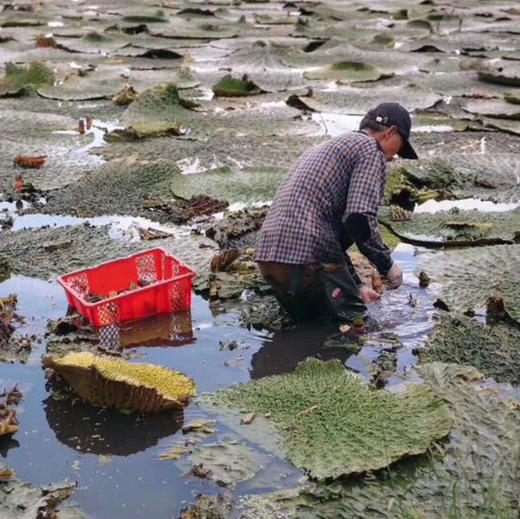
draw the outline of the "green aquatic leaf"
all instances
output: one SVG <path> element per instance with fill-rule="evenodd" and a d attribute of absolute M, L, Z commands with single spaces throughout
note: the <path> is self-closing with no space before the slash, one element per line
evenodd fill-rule
<path fill-rule="evenodd" d="M 5 75 L 0 82 L 0 97 L 20 95 L 30 92 L 34 88 L 45 85 L 54 85 L 55 77 L 53 70 L 43 63 L 39 62 L 33 62 L 26 66 L 18 66 L 8 62 L 5 67 Z"/>
<path fill-rule="evenodd" d="M 287 171 L 275 168 L 246 168 L 242 169 L 227 167 L 207 172 L 189 175 L 176 174 L 172 177 L 171 190 L 174 195 L 189 199 L 201 193 L 210 193 L 213 198 L 234 203 L 238 202 L 248 204 L 271 201 L 274 196 L 281 182 L 286 175 Z"/>
<path fill-rule="evenodd" d="M 250 448 L 236 440 L 225 438 L 219 443 L 207 444 L 195 447 L 189 457 L 189 461 L 194 465 L 202 466 L 203 470 L 209 471 L 208 477 L 218 485 L 225 487 L 235 486 L 238 483 L 251 479 L 261 469 L 261 456 Z"/>
<path fill-rule="evenodd" d="M 260 94 L 262 92 L 260 88 L 246 76 L 240 78 L 236 78 L 229 75 L 226 75 L 215 84 L 212 89 L 216 97 L 240 97 Z"/>
<path fill-rule="evenodd" d="M 500 202 L 520 202 L 520 158 L 518 154 L 508 153 L 478 154 L 467 154 L 449 155 L 445 158 L 415 161 L 414 165 L 409 163 L 400 167 L 401 174 L 413 185 L 419 188 L 425 187 L 429 189 L 448 189 L 456 198 L 475 198 Z"/>
<path fill-rule="evenodd" d="M 508 382 L 518 386 L 520 382 L 520 373 L 518 369 L 520 362 L 520 330 L 506 324 L 486 325 L 463 315 L 445 315 L 441 314 L 424 347 L 419 350 L 420 361 L 427 362 L 435 361 L 468 365 L 472 365 L 486 376 L 494 378 L 498 382 Z"/>
<path fill-rule="evenodd" d="M 375 81 L 391 77 L 387 74 L 384 74 L 375 66 L 361 62 L 351 61 L 344 61 L 321 68 L 322 69 L 305 72 L 304 77 L 313 80 L 321 80 L 336 81 L 348 83 L 367 81 Z"/>
<path fill-rule="evenodd" d="M 472 310 L 485 307 L 490 297 L 499 297 L 503 299 L 506 310 L 513 319 L 520 322 L 520 245 L 500 245 L 485 247 L 479 247 L 440 253 L 433 256 L 417 269 L 417 273 L 423 269 L 432 281 L 440 284 L 441 296 L 450 309 L 457 309 L 463 311 Z"/>
<path fill-rule="evenodd" d="M 425 452 L 434 440 L 445 436 L 450 430 L 451 420 L 443 403 L 435 397 L 426 385 L 414 385 L 399 396 L 382 391 L 371 390 L 359 378 L 348 372 L 339 361 L 321 362 L 315 359 L 308 359 L 299 365 L 293 374 L 268 377 L 220 391 L 208 399 L 219 408 L 242 409 L 260 414 L 270 413 L 270 420 L 281 437 L 286 458 L 298 467 L 309 472 L 313 478 L 320 479 L 374 470 L 387 466 L 404 456 Z M 254 429 L 256 420 L 247 427 Z"/>
<path fill-rule="evenodd" d="M 400 221 L 392 221 L 390 210 L 385 208 L 379 212 L 379 220 L 402 239 L 412 240 L 416 243 L 449 243 L 453 245 L 460 244 L 470 244 L 474 242 L 493 244 L 501 241 L 512 242 L 520 239 L 520 209 L 503 212 L 483 212 L 476 210 L 465 211 L 456 208 L 446 211 L 431 213 L 412 213 L 410 220 Z"/>
<path fill-rule="evenodd" d="M 190 113 L 198 104 L 181 96 L 176 85 L 169 83 L 155 85 L 140 93 L 127 109 L 122 116 L 122 122 L 130 126 L 140 123 L 161 121 L 162 123 L 169 122 L 173 122 L 182 123 L 194 116 Z"/>
<path fill-rule="evenodd" d="M 474 100 L 467 102 L 464 106 L 465 110 L 473 114 L 493 118 L 503 119 L 520 120 L 520 105 L 511 103 L 502 99 L 494 99 L 490 100 Z"/>
<path fill-rule="evenodd" d="M 374 476 L 356 479 L 352 478 L 330 483 L 320 483 L 306 490 L 281 491 L 261 496 L 250 496 L 242 500 L 240 508 L 245 517 L 258 518 L 283 517 L 289 519 L 342 519 L 376 517 L 384 519 L 407 518 L 516 518 L 519 504 L 518 493 L 519 460 L 518 439 L 520 432 L 520 412 L 494 387 L 478 387 L 470 382 L 483 378 L 473 367 L 434 362 L 419 367 L 419 371 L 438 397 L 446 401 L 454 422 L 449 441 L 430 456 L 400 462 Z"/>

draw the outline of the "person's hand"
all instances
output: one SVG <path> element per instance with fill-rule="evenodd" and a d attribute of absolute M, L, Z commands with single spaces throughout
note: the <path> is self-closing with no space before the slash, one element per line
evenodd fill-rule
<path fill-rule="evenodd" d="M 394 262 L 391 267 L 386 276 L 388 280 L 390 289 L 396 289 L 402 284 L 403 280 L 403 276 L 402 271 L 398 264 Z"/>
<path fill-rule="evenodd" d="M 359 288 L 359 295 L 365 304 L 379 300 L 381 296 L 380 294 L 368 286 L 366 285 L 361 285 Z"/>

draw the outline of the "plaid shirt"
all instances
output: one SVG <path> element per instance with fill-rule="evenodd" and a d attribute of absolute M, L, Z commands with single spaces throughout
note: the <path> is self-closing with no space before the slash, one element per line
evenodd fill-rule
<path fill-rule="evenodd" d="M 298 161 L 292 172 L 282 183 L 270 208 L 258 237 L 255 257 L 256 261 L 294 264 L 343 263 L 346 259 L 346 250 L 355 240 L 348 235 L 344 223 L 351 213 L 361 213 L 367 217 L 370 233 L 369 238 L 362 242 L 356 242 L 360 250 L 377 268 L 384 276 L 392 265 L 389 248 L 382 241 L 377 220 L 378 209 L 382 202 L 386 177 L 386 161 L 384 153 L 378 143 L 364 132 L 353 132 L 342 135 L 305 152 Z"/>

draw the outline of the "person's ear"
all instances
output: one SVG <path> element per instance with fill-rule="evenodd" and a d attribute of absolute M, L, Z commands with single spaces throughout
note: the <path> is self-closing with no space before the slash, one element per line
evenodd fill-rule
<path fill-rule="evenodd" d="M 391 125 L 393 126 L 389 127 L 389 134 L 388 132 L 389 137 L 394 136 L 397 132 L 398 134 L 398 129 L 396 125 Z"/>

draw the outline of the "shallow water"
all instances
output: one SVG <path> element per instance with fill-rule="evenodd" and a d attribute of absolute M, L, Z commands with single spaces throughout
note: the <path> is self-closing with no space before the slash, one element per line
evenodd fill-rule
<path fill-rule="evenodd" d="M 498 203 L 491 201 L 483 201 L 478 199 L 468 198 L 470 199 L 449 200 L 437 201 L 433 200 L 429 200 L 415 207 L 414 212 L 419 213 L 435 213 L 440 211 L 444 211 L 456 208 L 463 210 L 476 210 L 484 212 L 505 212 L 515 209 L 520 205 L 517 203 Z"/>
<path fill-rule="evenodd" d="M 25 317 L 26 323 L 17 329 L 16 334 L 37 336 L 28 364 L 3 364 L 0 368 L 2 387 L 8 387 L 18 382 L 25 396 L 20 413 L 20 431 L 11 442 L 2 444 L 2 454 L 21 479 L 36 485 L 66 479 L 77 481 L 79 487 L 73 498 L 85 512 L 97 517 L 123 518 L 132 517 L 172 518 L 199 492 L 214 494 L 220 489 L 211 482 L 186 475 L 189 469 L 187 462 L 161 461 L 156 457 L 175 442 L 182 439 L 181 425 L 200 419 L 204 415 L 194 402 L 182 412 L 143 418 L 93 407 L 79 400 L 54 400 L 46 387 L 40 359 L 45 350 L 44 335 L 47 320 L 67 315 L 67 303 L 63 291 L 56 283 L 15 275 L 0 285 L 0 297 L 17 292 L 19 314 Z M 243 329 L 239 326 L 238 315 L 233 313 L 215 314 L 204 299 L 194 295 L 191 315 L 167 316 L 100 330 L 100 343 L 107 347 L 131 348 L 137 355 L 136 361 L 149 361 L 179 370 L 194 378 L 199 394 L 267 375 L 290 371 L 309 354 L 325 359 L 339 358 L 362 375 L 368 376 L 369 363 L 387 346 L 378 342 L 378 336 L 389 332 L 398 336 L 402 343 L 398 353 L 398 373 L 388 381 L 394 391 L 401 383 L 416 379 L 408 368 L 416 362 L 411 350 L 420 343 L 430 328 L 429 319 L 434 292 L 418 288 L 412 272 L 417 262 L 416 248 L 401 244 L 393 255 L 403 266 L 406 281 L 400 290 L 385 293 L 381 302 L 371 306 L 371 311 L 384 327 L 354 357 L 345 351 L 324 350 L 320 347 L 332 330 L 309 327 L 274 333 Z M 273 455 L 267 455 L 268 465 L 250 481 L 239 484 L 234 491 L 236 496 L 294 486 L 302 473 Z M 239 340 L 248 348 L 231 351 L 219 351 L 220 341 Z M 217 423 L 217 434 L 207 437 L 210 443 L 230 434 L 223 424 Z M 410 295 L 419 302 L 414 307 L 408 304 Z"/>

